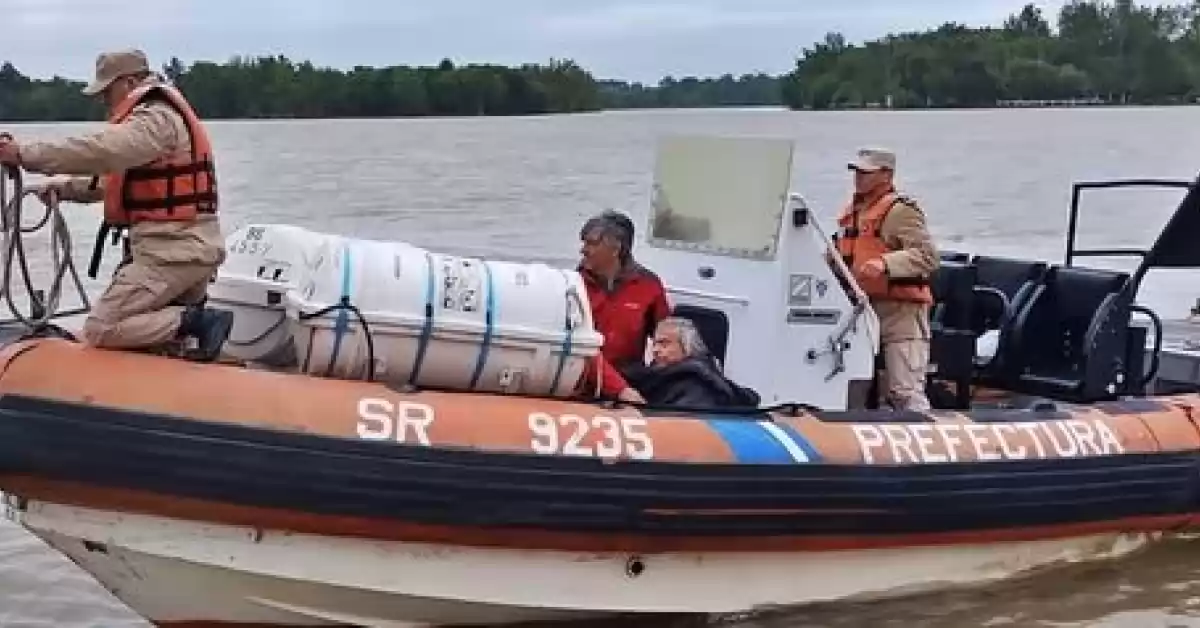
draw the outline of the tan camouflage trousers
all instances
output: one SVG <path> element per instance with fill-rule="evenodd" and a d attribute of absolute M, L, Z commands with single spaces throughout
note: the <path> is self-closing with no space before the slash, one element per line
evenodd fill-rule
<path fill-rule="evenodd" d="M 207 293 L 208 281 L 216 271 L 216 266 L 195 264 L 165 264 L 153 265 L 133 259 L 120 267 L 115 273 L 109 286 L 94 305 L 83 327 L 83 338 L 91 346 L 118 349 L 143 349 L 160 348 L 176 340 L 185 306 L 200 303 Z"/>
<path fill-rule="evenodd" d="M 897 410 L 927 411 L 932 408 L 925 391 L 930 345 L 928 340 L 913 339 L 888 343 L 883 346 L 884 370 L 879 386 L 881 407 L 890 406 Z"/>

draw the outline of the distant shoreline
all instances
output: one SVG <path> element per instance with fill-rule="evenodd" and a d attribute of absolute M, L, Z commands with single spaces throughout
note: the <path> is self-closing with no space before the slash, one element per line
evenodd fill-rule
<path fill-rule="evenodd" d="M 436 113 L 380 115 L 300 115 L 291 114 L 259 115 L 203 115 L 204 120 L 254 122 L 277 121 L 382 120 L 439 120 L 477 118 L 508 118 L 553 117 L 625 112 L 714 111 L 753 110 L 788 111 L 799 113 L 828 112 L 916 112 L 1004 110 L 1162 108 L 1200 106 L 1200 101 L 1184 102 L 1177 100 L 1165 100 L 1158 102 L 1125 103 L 1119 102 L 1076 102 L 1051 99 L 1030 99 L 1021 101 L 999 101 L 988 104 L 957 105 L 907 106 L 886 107 L 878 104 L 829 106 L 823 107 L 803 106 L 797 107 L 779 103 L 720 105 L 707 104 L 701 105 L 615 106 L 563 111 L 498 114 L 472 114 Z M 37 118 L 6 118 L 0 106 L 0 124 L 19 125 L 101 122 L 104 116 L 98 111 L 89 116 L 52 116 Z"/>
<path fill-rule="evenodd" d="M 257 117 L 206 117 L 207 122 L 230 122 L 253 123 L 277 122 L 387 121 L 455 120 L 478 118 L 501 119 L 507 118 L 562 117 L 616 113 L 726 112 L 758 110 L 793 113 L 883 113 L 993 111 L 1018 110 L 1023 111 L 1089 109 L 1146 109 L 1188 107 L 1200 107 L 1200 103 L 1155 103 L 1137 104 L 1106 103 L 1086 105 L 1031 105 L 943 106 L 894 108 L 870 107 L 840 107 L 796 109 L 781 105 L 668 107 L 643 107 L 615 108 L 570 112 L 538 114 L 490 115 L 421 115 L 311 117 L 289 116 Z M 0 124 L 14 127 L 44 125 L 102 123 L 101 119 L 11 120 L 0 119 Z"/>
<path fill-rule="evenodd" d="M 553 59 L 548 64 L 525 64 L 513 67 L 490 64 L 455 65 L 448 58 L 436 66 L 357 67 L 348 71 L 319 68 L 307 61 L 295 62 L 282 56 L 249 58 L 236 57 L 223 65 L 202 60 L 187 66 L 177 58 L 169 59 L 159 71 L 184 92 L 203 119 L 331 119 L 354 118 L 499 117 L 581 113 L 640 108 L 782 106 L 781 77 L 760 73 L 737 76 L 665 78 L 654 85 L 596 78 L 573 61 Z M 0 120 L 11 122 L 77 122 L 103 120 L 103 106 L 79 92 L 85 83 L 57 77 L 45 80 L 27 78 L 12 64 L 0 62 Z"/>

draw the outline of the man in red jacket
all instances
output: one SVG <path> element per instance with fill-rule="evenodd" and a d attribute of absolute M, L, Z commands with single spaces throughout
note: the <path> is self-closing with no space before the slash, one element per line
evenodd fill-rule
<path fill-rule="evenodd" d="M 579 269 L 587 290 L 595 326 L 605 339 L 599 358 L 589 365 L 583 379 L 585 390 L 601 396 L 633 403 L 644 403 L 642 396 L 626 382 L 618 369 L 626 362 L 643 363 L 647 341 L 653 334 L 657 323 L 669 315 L 670 309 L 663 284 L 655 274 L 634 261 L 632 251 L 635 230 L 632 221 L 625 215 L 609 210 L 588 220 L 581 229 L 581 261 Z"/>

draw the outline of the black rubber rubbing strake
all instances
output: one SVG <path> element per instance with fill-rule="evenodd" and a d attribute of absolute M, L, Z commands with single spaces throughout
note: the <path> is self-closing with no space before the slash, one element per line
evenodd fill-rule
<path fill-rule="evenodd" d="M 5 395 L 0 398 L 0 466 L 9 472 L 244 505 L 432 524 L 486 526 L 523 526 L 558 531 L 691 535 L 876 535 L 962 531 L 1106 521 L 1129 517 L 1186 513 L 1198 510 L 1198 455 L 1189 451 L 1080 458 L 880 467 L 821 464 L 767 465 L 705 465 L 642 461 L 606 463 L 598 459 L 431 448 L 330 437 Z M 652 511 L 723 509 L 806 511 L 780 514 L 658 514 Z"/>

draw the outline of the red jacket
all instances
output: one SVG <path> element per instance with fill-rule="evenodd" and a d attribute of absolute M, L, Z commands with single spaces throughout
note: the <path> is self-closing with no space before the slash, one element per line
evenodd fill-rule
<path fill-rule="evenodd" d="M 647 339 L 653 336 L 655 325 L 671 313 L 665 289 L 660 279 L 652 272 L 636 263 L 619 275 L 612 289 L 608 289 L 588 271 L 579 269 L 586 288 L 596 329 L 603 335 L 605 340 L 599 358 L 587 366 L 582 381 L 586 391 L 595 391 L 597 372 L 600 378 L 600 394 L 606 397 L 614 397 L 629 385 L 613 365 L 629 361 L 643 362 Z"/>

